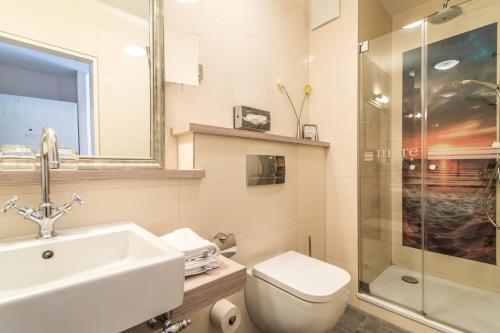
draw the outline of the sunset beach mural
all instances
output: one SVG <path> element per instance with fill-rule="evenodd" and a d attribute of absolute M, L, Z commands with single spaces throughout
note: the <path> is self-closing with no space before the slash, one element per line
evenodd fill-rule
<path fill-rule="evenodd" d="M 488 221 L 482 209 L 482 205 L 489 174 L 493 170 L 495 159 L 465 160 L 439 160 L 427 161 L 424 196 L 425 200 L 425 221 L 424 248 L 430 251 L 491 264 L 496 264 L 496 230 Z M 421 214 L 421 160 L 406 161 L 403 173 L 403 245 L 419 249 L 422 245 Z M 496 218 L 495 200 L 490 200 L 489 211 L 494 219 Z M 496 186 L 491 186 L 488 190 L 488 195 L 495 196 Z M 414 169 L 409 166 L 415 165 Z"/>
<path fill-rule="evenodd" d="M 496 161 L 492 159 L 442 159 L 425 161 L 423 173 L 421 160 L 405 158 L 403 162 L 403 205 L 403 245 L 439 253 L 496 265 L 496 229 L 488 222 L 483 209 L 483 197 L 487 194 L 495 198 L 496 186 L 486 189 L 489 176 Z M 425 148 L 429 154 L 440 154 L 477 148 L 489 148 L 496 137 L 496 96 L 494 91 L 477 85 L 465 86 L 456 85 L 457 81 L 472 79 L 497 83 L 497 24 L 495 23 L 428 45 L 427 92 L 427 116 Z M 403 149 L 418 149 L 418 159 L 421 155 L 422 116 L 421 97 L 421 48 L 403 52 Z M 422 234 L 422 197 L 425 201 L 424 231 Z M 491 199 L 490 213 L 496 216 L 496 200 Z M 425 173 L 424 192 L 422 196 L 422 179 Z"/>
<path fill-rule="evenodd" d="M 427 105 L 428 110 L 426 148 L 430 151 L 435 151 L 465 148 L 479 148 L 490 147 L 495 138 L 496 128 L 496 95 L 494 90 L 474 85 L 465 87 L 457 87 L 455 82 L 470 79 L 479 80 L 492 83 L 497 82 L 497 23 L 483 27 L 428 45 L 428 63 L 427 74 L 428 78 Z M 419 147 L 421 134 L 420 121 L 422 116 L 421 103 L 421 54 L 422 50 L 419 48 L 403 53 L 403 147 Z M 456 65 L 446 70 L 437 70 L 435 66 L 449 60 L 459 61 Z"/>

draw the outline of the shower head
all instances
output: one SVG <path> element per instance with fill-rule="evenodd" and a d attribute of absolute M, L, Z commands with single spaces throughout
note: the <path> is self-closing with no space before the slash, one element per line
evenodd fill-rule
<path fill-rule="evenodd" d="M 460 88 L 465 86 L 476 85 L 482 86 L 493 90 L 498 90 L 500 89 L 500 85 L 494 84 L 494 83 L 476 80 L 469 79 L 467 80 L 455 81 L 453 82 L 453 86 L 457 88 Z"/>
<path fill-rule="evenodd" d="M 428 22 L 432 24 L 443 24 L 448 22 L 459 16 L 463 13 L 463 11 L 461 7 L 457 6 L 448 7 L 448 4 L 449 0 L 445 0 L 443 3 L 443 8 L 437 12 L 433 14 L 428 17 Z"/>

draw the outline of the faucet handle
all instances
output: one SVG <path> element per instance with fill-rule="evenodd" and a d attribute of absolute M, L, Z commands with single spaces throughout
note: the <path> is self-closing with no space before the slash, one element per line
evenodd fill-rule
<path fill-rule="evenodd" d="M 53 212 L 54 215 L 62 214 L 59 217 L 63 215 L 67 215 L 74 205 L 77 204 L 81 206 L 84 202 L 83 198 L 75 194 L 73 194 L 72 199 L 71 201 L 67 203 L 60 207 L 55 208 Z"/>
<path fill-rule="evenodd" d="M 9 210 L 16 207 L 16 204 L 18 200 L 18 198 L 19 197 L 15 196 L 5 204 L 2 209 L 2 212 L 5 213 Z"/>

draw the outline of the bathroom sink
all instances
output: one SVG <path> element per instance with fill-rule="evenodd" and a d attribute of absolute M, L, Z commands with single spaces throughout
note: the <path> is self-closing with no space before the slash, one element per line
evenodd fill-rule
<path fill-rule="evenodd" d="M 42 333 L 70 332 L 75 333 L 108 333 L 119 332 L 182 305 L 184 289 L 184 257 L 182 253 L 166 244 L 154 235 L 132 223 L 118 223 L 114 224 L 62 230 L 57 237 L 48 240 L 25 237 L 0 241 L 0 332 L 19 333 L 33 332 Z"/>

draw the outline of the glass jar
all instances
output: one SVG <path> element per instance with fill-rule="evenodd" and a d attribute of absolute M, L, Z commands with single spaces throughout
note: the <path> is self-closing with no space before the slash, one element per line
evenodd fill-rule
<path fill-rule="evenodd" d="M 59 147 L 60 169 L 63 170 L 77 170 L 78 166 L 79 156 L 73 148 L 69 147 Z"/>
<path fill-rule="evenodd" d="M 36 171 L 36 155 L 34 150 L 31 145 L 14 145 L 8 144 L 0 146 L 0 171 Z"/>

